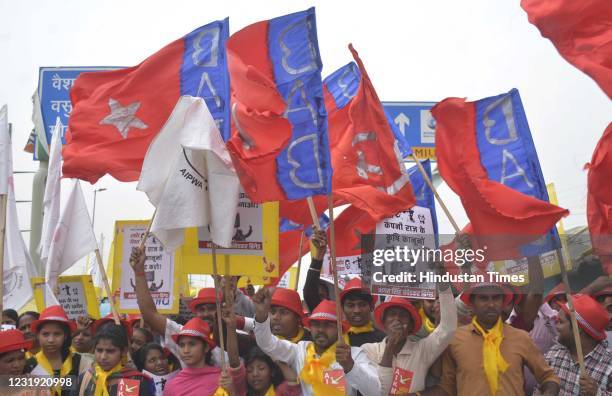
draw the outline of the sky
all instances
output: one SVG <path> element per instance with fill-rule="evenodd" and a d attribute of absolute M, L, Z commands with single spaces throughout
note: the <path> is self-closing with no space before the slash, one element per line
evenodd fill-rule
<path fill-rule="evenodd" d="M 571 215 L 564 220 L 566 228 L 586 225 L 586 173 L 583 169 L 611 117 L 612 105 L 605 95 L 591 79 L 562 59 L 554 47 L 528 20 L 518 1 L 491 2 L 486 0 L 370 1 L 173 1 L 67 1 L 0 0 L 0 105 L 7 104 L 13 131 L 14 170 L 34 171 L 39 167 L 31 155 L 22 151 L 33 125 L 31 97 L 37 87 L 39 66 L 135 66 L 163 46 L 202 25 L 229 16 L 232 33 L 252 23 L 315 6 L 319 45 L 326 76 L 352 59 L 346 45 L 353 43 L 363 61 L 382 101 L 437 101 L 454 96 L 475 100 L 519 88 L 546 182 L 555 182 L 560 206 L 570 209 Z M 107 256 L 115 220 L 150 218 L 153 211 L 144 194 L 135 190 L 135 183 L 120 183 L 107 175 L 94 185 L 84 182 L 83 189 L 91 210 L 94 188 L 108 189 L 98 194 L 94 231 L 106 239 L 104 256 Z M 439 191 L 460 225 L 468 223 L 457 197 L 449 188 L 442 184 Z M 17 200 L 31 200 L 32 174 L 15 175 Z M 28 203 L 18 203 L 20 226 L 24 231 L 30 228 L 30 207 Z M 453 232 L 450 224 L 439 209 L 440 232 Z"/>

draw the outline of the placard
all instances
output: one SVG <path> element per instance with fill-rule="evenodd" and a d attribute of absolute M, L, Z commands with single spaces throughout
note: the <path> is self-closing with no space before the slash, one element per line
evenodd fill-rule
<path fill-rule="evenodd" d="M 60 276 L 58 279 L 58 289 L 57 300 L 65 311 L 69 319 L 76 319 L 82 316 L 88 316 L 94 319 L 100 318 L 99 304 L 95 292 L 91 277 L 90 275 L 76 275 L 72 276 Z M 39 313 L 46 307 L 45 294 L 43 290 L 45 282 L 44 278 L 37 277 L 32 279 L 34 291 L 34 296 Z"/>

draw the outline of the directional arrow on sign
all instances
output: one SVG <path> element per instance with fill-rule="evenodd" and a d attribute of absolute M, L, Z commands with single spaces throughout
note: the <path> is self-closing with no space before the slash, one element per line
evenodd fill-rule
<path fill-rule="evenodd" d="M 406 127 L 409 126 L 410 122 L 410 118 L 406 116 L 403 112 L 400 112 L 398 116 L 395 117 L 394 122 L 396 124 L 397 124 L 402 134 L 405 134 Z"/>

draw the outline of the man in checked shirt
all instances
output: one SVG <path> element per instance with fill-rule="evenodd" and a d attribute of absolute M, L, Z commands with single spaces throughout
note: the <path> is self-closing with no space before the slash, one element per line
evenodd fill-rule
<path fill-rule="evenodd" d="M 573 299 L 584 359 L 586 375 L 580 375 L 576 349 L 567 304 L 560 304 L 559 319 L 557 326 L 559 336 L 558 341 L 545 355 L 545 359 L 553 369 L 560 379 L 560 396 L 612 396 L 612 355 L 606 350 L 607 346 L 605 329 L 608 322 L 607 311 L 590 296 L 577 294 Z M 538 391 L 533 395 L 539 395 Z"/>

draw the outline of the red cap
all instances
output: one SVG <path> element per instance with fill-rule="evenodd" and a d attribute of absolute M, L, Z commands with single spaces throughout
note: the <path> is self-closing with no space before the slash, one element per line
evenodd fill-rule
<path fill-rule="evenodd" d="M 597 341 L 602 341 L 606 339 L 606 329 L 609 319 L 607 311 L 593 298 L 589 295 L 577 294 L 572 298 L 578 324 L 581 329 Z M 569 309 L 566 304 L 560 304 L 561 309 L 569 316 Z"/>
<path fill-rule="evenodd" d="M 554 297 L 565 294 L 564 284 L 563 283 L 559 283 L 559 284 L 549 291 L 544 300 L 545 303 L 549 303 Z"/>
<path fill-rule="evenodd" d="M 203 288 L 199 290 L 197 297 L 192 299 L 192 300 L 188 305 L 190 310 L 195 314 L 197 306 L 203 304 L 216 304 L 216 288 Z"/>
<path fill-rule="evenodd" d="M 280 306 L 285 308 L 293 312 L 297 315 L 302 319 L 304 318 L 304 315 L 302 307 L 301 299 L 298 293 L 292 289 L 280 288 L 276 288 L 272 296 L 271 303 L 272 306 Z"/>
<path fill-rule="evenodd" d="M 512 298 L 514 302 L 515 305 L 519 305 L 523 299 L 523 294 L 519 289 L 519 288 L 514 285 L 510 283 L 503 283 L 502 286 L 507 289 L 512 294 Z"/>
<path fill-rule="evenodd" d="M 407 310 L 411 317 L 413 322 L 413 327 L 410 332 L 410 334 L 414 334 L 421 328 L 422 324 L 422 320 L 418 312 L 414 306 L 406 299 L 401 297 L 391 297 L 390 299 L 384 302 L 377 306 L 374 310 L 375 323 L 380 329 L 384 329 L 383 319 L 384 313 L 388 308 L 393 307 L 398 307 Z"/>
<path fill-rule="evenodd" d="M 171 336 L 174 342 L 178 344 L 179 338 L 182 336 L 187 336 L 201 339 L 208 344 L 211 349 L 216 346 L 214 342 L 211 337 L 211 333 L 208 324 L 200 318 L 196 317 L 190 320 L 184 325 L 179 333 Z"/>
<path fill-rule="evenodd" d="M 102 318 L 95 321 L 91 326 L 91 330 L 93 335 L 95 335 L 100 327 L 107 323 L 114 323 L 114 318 L 111 312 L 110 314 Z M 129 338 L 131 339 L 133 331 L 132 327 L 128 321 L 120 319 L 120 324 L 125 330 Z"/>
<path fill-rule="evenodd" d="M 32 322 L 31 327 L 32 332 L 38 332 L 40 326 L 47 322 L 57 322 L 66 324 L 69 327 L 71 334 L 75 332 L 77 328 L 76 323 L 68 318 L 63 308 L 59 305 L 56 305 L 45 308 L 40 315 L 39 319 Z"/>
<path fill-rule="evenodd" d="M 139 320 L 140 322 L 141 316 L 140 314 L 135 314 L 131 313 L 127 315 L 126 321 L 129 326 L 129 327 L 133 329 L 137 322 L 138 324 Z"/>
<path fill-rule="evenodd" d="M 15 329 L 3 331 L 0 332 L 0 354 L 14 351 L 23 350 L 27 350 L 31 348 L 33 344 L 33 340 L 26 340 L 23 333 L 19 330 Z"/>
<path fill-rule="evenodd" d="M 322 300 L 318 306 L 314 309 L 310 316 L 304 319 L 305 325 L 310 326 L 311 321 L 325 321 L 336 322 L 339 320 L 336 314 L 336 306 L 334 301 L 328 300 Z M 347 332 L 350 327 L 348 323 L 341 320 L 343 332 Z"/>
<path fill-rule="evenodd" d="M 342 304 L 345 297 L 349 293 L 355 291 L 365 294 L 369 295 L 372 299 L 372 306 L 377 302 L 377 297 L 372 295 L 369 289 L 363 285 L 361 278 L 356 277 L 351 279 L 346 283 L 344 288 L 340 295 L 340 300 Z"/>
<path fill-rule="evenodd" d="M 472 306 L 470 299 L 471 295 L 477 290 L 483 288 L 497 288 L 501 291 L 504 296 L 504 301 L 503 303 L 505 307 L 512 301 L 513 295 L 508 288 L 502 285 L 497 283 L 493 283 L 486 282 L 472 285 L 465 290 L 461 295 L 461 300 L 468 306 Z"/>

